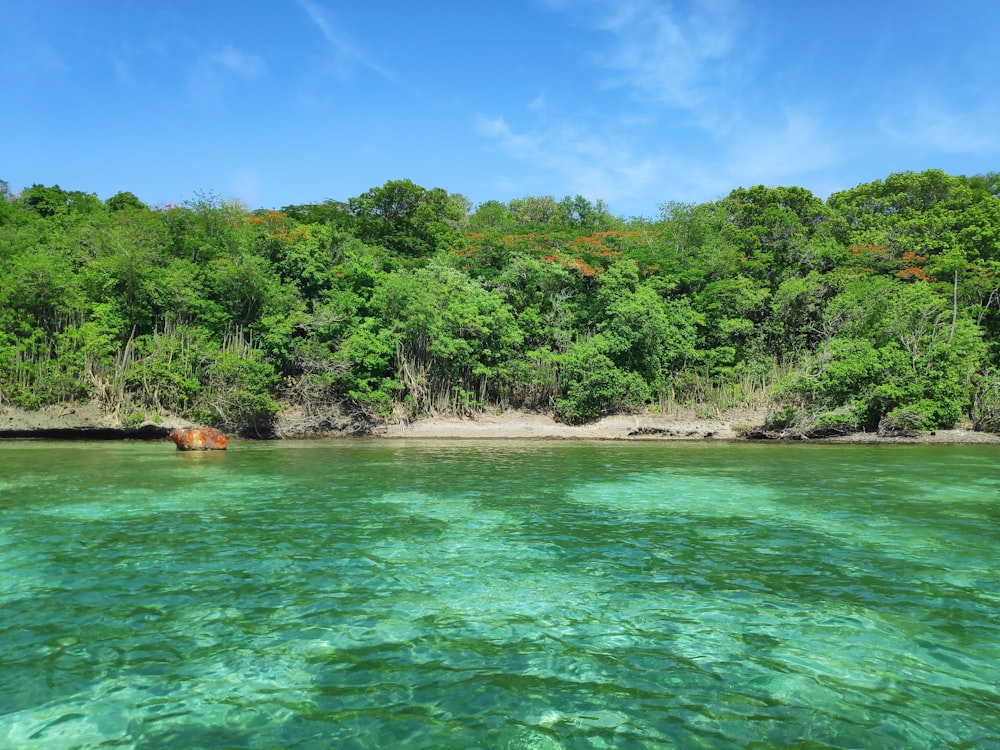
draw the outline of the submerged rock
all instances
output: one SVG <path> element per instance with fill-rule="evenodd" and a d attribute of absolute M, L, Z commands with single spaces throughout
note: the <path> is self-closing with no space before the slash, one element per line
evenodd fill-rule
<path fill-rule="evenodd" d="M 224 434 L 216 428 L 179 428 L 171 431 L 168 436 L 175 444 L 178 450 L 185 451 L 196 451 L 225 450 L 228 442 Z"/>

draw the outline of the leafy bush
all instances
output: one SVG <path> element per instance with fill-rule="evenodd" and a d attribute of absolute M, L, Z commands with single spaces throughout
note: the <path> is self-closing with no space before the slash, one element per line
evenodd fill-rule
<path fill-rule="evenodd" d="M 880 421 L 878 427 L 878 433 L 885 435 L 903 435 L 910 434 L 916 431 L 933 429 L 938 426 L 938 407 L 932 402 L 924 400 L 915 404 L 898 407 L 886 414 Z"/>
<path fill-rule="evenodd" d="M 555 401 L 554 410 L 556 418 L 569 424 L 579 424 L 597 419 L 604 414 L 641 407 L 651 399 L 650 387 L 638 373 L 620 370 L 603 351 L 605 343 L 600 336 L 594 336 L 591 340 L 574 344 L 562 358 L 561 375 L 563 395 Z"/>
<path fill-rule="evenodd" d="M 257 350 L 240 351 L 222 351 L 206 369 L 202 388 L 197 401 L 189 411 L 192 416 L 205 423 L 219 425 L 235 431 L 247 431 L 260 436 L 271 435 L 274 418 L 280 408 L 272 394 L 278 378 L 272 366 L 263 360 L 261 353 Z"/>

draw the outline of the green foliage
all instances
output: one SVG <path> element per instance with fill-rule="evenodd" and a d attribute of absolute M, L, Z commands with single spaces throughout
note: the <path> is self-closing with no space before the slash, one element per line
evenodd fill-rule
<path fill-rule="evenodd" d="M 297 284 L 300 296 L 306 300 L 315 300 L 326 290 L 335 285 L 336 265 L 341 259 L 339 243 L 328 226 L 316 226 L 293 235 L 276 247 L 273 260 L 273 266 L 284 282 Z"/>
<path fill-rule="evenodd" d="M 941 424 L 940 410 L 934 402 L 924 399 L 915 403 L 894 408 L 881 418 L 878 425 L 879 433 L 892 435 L 905 434 L 921 430 L 932 430 Z"/>
<path fill-rule="evenodd" d="M 620 369 L 608 355 L 610 348 L 607 341 L 600 336 L 595 336 L 587 340 L 575 342 L 560 359 L 560 377 L 564 394 L 554 402 L 554 413 L 557 418 L 569 424 L 578 424 L 594 420 L 606 414 L 638 408 L 649 401 L 652 395 L 649 386 L 638 373 Z"/>
<path fill-rule="evenodd" d="M 723 204 L 730 218 L 725 232 L 735 247 L 745 268 L 756 275 L 766 277 L 772 288 L 791 276 L 807 273 L 811 270 L 826 270 L 829 240 L 842 242 L 848 233 L 846 223 L 810 192 L 801 188 L 755 186 L 749 189 L 740 188 L 731 192 Z"/>
<path fill-rule="evenodd" d="M 702 320 L 685 300 L 667 302 L 660 297 L 650 285 L 640 283 L 636 263 L 623 262 L 615 264 L 606 273 L 601 275 L 594 296 L 598 308 L 604 311 L 594 325 L 607 344 L 607 351 L 613 362 L 624 371 L 637 373 L 655 392 L 662 390 L 671 373 L 681 369 L 695 357 L 696 325 Z"/>
<path fill-rule="evenodd" d="M 346 365 L 345 371 L 338 379 L 339 392 L 345 396 L 354 408 L 367 415 L 376 413 L 386 417 L 391 413 L 393 400 L 402 389 L 400 382 L 394 377 L 394 365 L 397 352 L 398 340 L 391 330 L 380 327 L 375 319 L 368 318 L 356 327 L 337 350 L 337 359 Z"/>
<path fill-rule="evenodd" d="M 134 356 L 126 375 L 126 387 L 131 396 L 132 403 L 137 407 L 164 410 L 179 414 L 187 414 L 201 393 L 204 374 L 204 365 L 215 353 L 207 336 L 197 329 L 178 327 L 141 337 L 135 343 Z"/>
<path fill-rule="evenodd" d="M 565 422 L 580 423 L 606 414 L 682 402 L 711 413 L 733 406 L 771 404 L 774 425 L 806 431 L 931 429 L 970 420 L 983 429 L 996 429 L 1000 348 L 1000 198 L 995 174 L 958 178 L 934 171 L 898 174 L 821 199 L 798 187 L 734 189 L 725 199 L 699 205 L 665 204 L 657 219 L 615 219 L 601 201 L 545 196 L 485 202 L 472 211 L 463 196 L 397 179 L 352 198 L 255 212 L 207 193 L 179 205 L 152 210 L 127 191 L 102 202 L 89 193 L 35 184 L 16 197 L 0 183 L 0 400 L 28 406 L 93 397 L 122 419 L 135 421 L 163 410 L 253 433 L 268 434 L 280 404 L 302 408 L 318 424 L 337 409 L 348 412 L 362 428 L 403 414 L 460 413 L 512 406 L 550 411 Z"/>
<path fill-rule="evenodd" d="M 325 225 L 334 230 L 348 231 L 353 224 L 350 207 L 347 202 L 328 200 L 320 203 L 287 206 L 282 208 L 281 212 L 296 221 L 304 225 Z"/>
<path fill-rule="evenodd" d="M 828 314 L 836 317 L 838 333 L 823 343 L 804 369 L 789 377 L 778 396 L 817 411 L 830 410 L 849 404 L 858 424 L 875 429 L 884 420 L 935 427 L 951 427 L 968 411 L 972 399 L 974 374 L 983 364 L 984 351 L 978 328 L 963 319 L 952 320 L 946 301 L 925 284 L 901 284 L 897 282 L 886 285 L 854 285 L 831 305 Z M 920 413 L 920 420 L 904 419 L 899 415 Z M 843 322 L 846 310 L 853 311 L 853 319 Z M 866 294 L 867 307 L 858 295 Z"/>
<path fill-rule="evenodd" d="M 734 365 L 747 353 L 754 338 L 758 333 L 759 324 L 765 319 L 769 294 L 767 288 L 754 278 L 740 274 L 710 282 L 693 299 L 693 307 L 700 314 L 703 328 L 703 344 L 700 359 L 714 372 L 722 372 Z"/>
<path fill-rule="evenodd" d="M 814 270 L 804 277 L 794 277 L 783 281 L 770 299 L 770 313 L 767 319 L 766 330 L 773 347 L 785 352 L 797 354 L 813 350 L 822 339 L 825 306 L 837 291 L 830 279 Z"/>
<path fill-rule="evenodd" d="M 393 253 L 402 256 L 429 256 L 439 249 L 446 249 L 457 245 L 460 237 L 459 229 L 468 214 L 468 202 L 463 196 L 447 193 L 441 188 L 425 189 L 408 180 L 395 180 L 369 190 L 347 202 L 357 236 L 366 243 L 385 246 Z"/>
<path fill-rule="evenodd" d="M 513 357 L 522 340 L 512 312 L 497 295 L 492 294 L 463 274 L 445 265 L 434 264 L 411 273 L 397 273 L 388 278 L 382 290 L 381 305 L 385 310 L 386 320 L 398 337 L 397 378 L 403 383 L 406 393 L 420 409 L 444 410 L 453 406 L 451 392 L 454 386 L 462 390 L 460 410 L 468 410 L 491 394 L 494 398 L 504 387 L 503 364 Z M 476 394 L 476 399 L 468 398 L 467 394 Z"/>
<path fill-rule="evenodd" d="M 237 431 L 248 432 L 260 437 L 270 436 L 272 424 L 279 407 L 272 394 L 278 378 L 272 366 L 264 360 L 260 350 L 242 350 L 237 347 L 221 349 L 204 369 L 202 386 L 195 404 L 188 412 L 201 421 L 212 424 L 218 424 Z"/>
<path fill-rule="evenodd" d="M 62 401 L 75 401 L 87 396 L 87 382 L 76 339 L 72 331 L 51 335 L 36 329 L 28 337 L 18 338 L 7 335 L 0 336 L 0 401 L 26 408 L 33 408 Z"/>
<path fill-rule="evenodd" d="M 479 232 L 494 231 L 502 234 L 515 230 L 517 222 L 513 214 L 508 206 L 496 200 L 489 200 L 478 206 L 468 219 L 468 229 L 473 232 Z"/>
<path fill-rule="evenodd" d="M 49 187 L 38 184 L 35 184 L 23 191 L 18 198 L 19 202 L 43 218 L 51 218 L 68 212 L 70 203 L 68 194 L 57 185 Z"/>
<path fill-rule="evenodd" d="M 149 207 L 138 199 L 135 195 L 130 192 L 119 192 L 105 201 L 105 205 L 109 211 L 114 212 L 126 210 L 148 210 Z"/>
<path fill-rule="evenodd" d="M 972 415 L 976 429 L 992 432 L 1000 432 L 1000 371 L 990 366 L 976 378 Z"/>

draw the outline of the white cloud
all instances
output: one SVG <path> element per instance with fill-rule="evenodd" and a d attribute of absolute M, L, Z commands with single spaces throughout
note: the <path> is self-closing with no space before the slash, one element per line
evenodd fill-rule
<path fill-rule="evenodd" d="M 47 73 L 62 75 L 72 71 L 72 66 L 66 61 L 61 53 L 52 45 L 46 42 L 36 44 L 32 51 L 33 55 L 32 64 Z"/>
<path fill-rule="evenodd" d="M 603 198 L 616 212 L 622 204 L 661 202 L 669 200 L 692 201 L 712 200 L 724 195 L 736 186 L 796 184 L 803 175 L 820 172 L 841 162 L 842 146 L 825 131 L 824 123 L 818 116 L 787 108 L 777 122 L 736 132 L 722 145 L 714 145 L 710 140 L 691 150 L 665 148 L 644 151 L 638 141 L 627 138 L 616 132 L 599 132 L 567 121 L 545 130 L 517 131 L 503 117 L 481 118 L 474 124 L 477 134 L 495 143 L 506 156 L 534 167 L 534 172 L 520 188 L 523 194 L 531 193 L 536 182 L 565 186 L 560 190 L 544 192 L 579 193 L 591 199 Z"/>
<path fill-rule="evenodd" d="M 549 129 L 532 132 L 516 132 L 504 118 L 480 117 L 475 124 L 475 130 L 480 136 L 494 141 L 508 157 L 531 164 L 541 173 L 530 176 L 517 189 L 523 194 L 535 192 L 537 182 L 561 185 L 560 190 L 544 192 L 567 194 L 580 194 L 591 199 L 603 199 L 613 206 L 616 201 L 626 201 L 638 197 L 657 183 L 661 168 L 656 159 L 636 157 L 623 140 L 583 130 L 568 122 L 562 122 Z M 508 188 L 514 188 L 509 181 L 504 181 Z"/>
<path fill-rule="evenodd" d="M 255 55 L 244 52 L 228 44 L 222 49 L 207 56 L 208 62 L 229 72 L 245 77 L 255 77 L 261 74 L 266 68 L 263 59 Z"/>
<path fill-rule="evenodd" d="M 205 52 L 191 66 L 188 79 L 189 91 L 195 99 L 204 102 L 220 102 L 227 86 L 234 77 L 249 79 L 258 78 L 266 72 L 266 66 L 262 58 L 242 51 L 231 45 L 227 45 L 221 49 Z"/>
<path fill-rule="evenodd" d="M 522 159 L 537 155 L 539 148 L 538 138 L 515 134 L 503 118 L 492 118 L 480 117 L 475 123 L 475 130 L 479 135 L 499 141 L 502 148 L 513 156 Z"/>
<path fill-rule="evenodd" d="M 924 102 L 917 105 L 907 112 L 883 116 L 878 123 L 881 131 L 890 141 L 907 147 L 953 154 L 984 154 L 1000 152 L 1000 139 L 996 125 L 998 113 L 981 111 L 957 115 L 945 105 L 934 105 Z"/>
<path fill-rule="evenodd" d="M 735 74 L 748 65 L 743 53 L 752 50 L 746 31 L 747 25 L 741 5 L 735 0 L 705 0 L 693 3 L 688 13 L 682 14 L 669 5 L 651 0 L 600 0 L 590 4 L 591 12 L 589 23 L 596 29 L 611 35 L 608 49 L 596 57 L 597 64 L 610 75 L 609 84 L 629 89 L 634 96 L 646 102 L 689 110 L 703 115 L 710 120 L 716 118 L 712 104 L 741 77 Z"/>
<path fill-rule="evenodd" d="M 110 62 L 116 78 L 121 85 L 129 87 L 143 86 L 144 79 L 148 74 L 147 69 L 151 63 L 160 63 L 171 58 L 170 48 L 163 40 L 155 39 L 139 43 L 131 41 L 124 43 L 111 53 Z"/>
<path fill-rule="evenodd" d="M 539 112 L 545 110 L 548 106 L 547 98 L 545 92 L 540 92 L 536 97 L 529 102 L 528 107 L 529 111 Z"/>
<path fill-rule="evenodd" d="M 759 125 L 751 131 L 738 134 L 732 141 L 727 160 L 729 177 L 740 184 L 776 184 L 796 175 L 825 168 L 837 163 L 841 157 L 840 149 L 829 134 L 825 132 L 820 118 L 792 109 L 785 109 L 782 123 L 775 125 Z"/>
<path fill-rule="evenodd" d="M 549 105 L 544 125 L 511 126 L 508 117 L 480 118 L 476 132 L 498 145 L 503 153 L 534 168 L 536 177 L 544 173 L 560 178 L 552 180 L 586 196 L 605 199 L 616 210 L 616 203 L 633 204 L 713 200 L 741 184 L 796 184 L 802 177 L 840 164 L 846 146 L 815 107 L 783 101 L 780 96 L 764 97 L 750 85 L 758 78 L 763 33 L 740 0 L 693 0 L 683 6 L 650 0 L 543 0 L 551 10 L 565 13 L 574 22 L 601 34 L 607 47 L 589 59 L 595 70 L 606 77 L 604 83 L 631 93 L 632 111 L 623 111 L 613 119 L 601 115 L 561 114 Z M 533 108 L 519 114 L 530 118 Z"/>
<path fill-rule="evenodd" d="M 330 46 L 335 56 L 327 62 L 332 64 L 338 75 L 346 77 L 354 67 L 359 66 L 369 69 L 389 81 L 395 83 L 397 78 L 391 71 L 371 60 L 364 50 L 343 30 L 337 29 L 326 10 L 313 0 L 299 0 L 299 4 Z"/>

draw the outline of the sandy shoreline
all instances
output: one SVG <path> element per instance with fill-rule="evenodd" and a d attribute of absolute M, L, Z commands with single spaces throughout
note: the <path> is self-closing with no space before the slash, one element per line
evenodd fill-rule
<path fill-rule="evenodd" d="M 679 441 L 749 441 L 742 428 L 763 425 L 766 413 L 762 410 L 727 413 L 715 418 L 707 418 L 688 413 L 665 415 L 647 413 L 609 416 L 591 424 L 576 426 L 561 424 L 543 414 L 508 412 L 497 415 L 484 415 L 475 419 L 434 418 L 411 423 L 399 423 L 376 431 L 372 437 L 395 439 L 547 439 L 588 440 Z M 891 437 L 861 432 L 843 436 L 809 440 L 821 443 L 922 444 L 1000 444 L 1000 435 L 978 432 L 966 428 L 919 433 L 907 436 Z M 755 440 L 754 442 L 788 442 Z"/>
<path fill-rule="evenodd" d="M 375 431 L 373 437 L 396 439 L 414 438 L 457 439 L 562 439 L 603 440 L 626 439 L 721 440 L 741 439 L 738 429 L 739 425 L 755 424 L 754 420 L 738 422 L 727 418 L 698 418 L 691 415 L 667 415 L 643 414 L 610 416 L 589 424 L 573 426 L 560 423 L 543 414 L 515 411 L 496 414 L 484 414 L 474 418 L 441 417 L 388 425 Z"/>
<path fill-rule="evenodd" d="M 766 417 L 765 410 L 735 410 L 710 416 L 686 408 L 667 414 L 645 413 L 610 416 L 586 425 L 573 426 L 560 423 L 545 414 L 517 411 L 481 414 L 474 418 L 434 417 L 412 422 L 403 421 L 377 426 L 368 438 L 397 440 L 415 439 L 482 440 L 507 439 L 587 440 L 731 441 L 746 440 L 745 428 L 762 426 Z M 176 417 L 165 416 L 125 429 L 95 403 L 47 406 L 36 411 L 0 405 L 0 438 L 48 437 L 85 439 L 93 435 L 104 439 L 121 438 L 150 439 L 165 438 L 166 432 L 173 427 L 192 426 L 190 422 Z M 1000 444 L 1000 435 L 963 429 L 924 432 L 905 437 L 887 437 L 865 432 L 813 441 L 827 443 L 881 443 Z M 298 435 L 293 431 L 282 434 L 286 439 L 307 438 L 351 439 L 347 433 L 333 429 L 320 435 Z"/>

